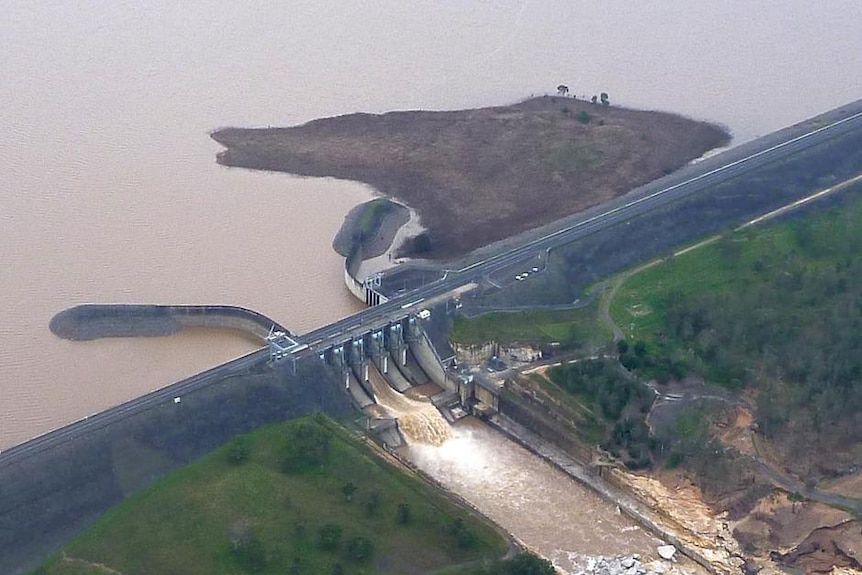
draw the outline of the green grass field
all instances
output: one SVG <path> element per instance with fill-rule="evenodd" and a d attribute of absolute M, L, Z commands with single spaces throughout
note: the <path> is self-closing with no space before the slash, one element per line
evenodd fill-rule
<path fill-rule="evenodd" d="M 207 575 L 248 573 L 289 574 L 431 573 L 444 568 L 503 555 L 507 544 L 492 527 L 457 506 L 423 482 L 383 461 L 370 447 L 329 420 L 319 416 L 302 420 L 325 431 L 331 447 L 324 463 L 295 474 L 281 471 L 287 433 L 296 422 L 272 426 L 245 437 L 248 458 L 240 463 L 229 463 L 232 445 L 225 446 L 193 464 L 175 472 L 115 508 L 36 572 L 54 575 L 93 575 L 106 573 Z M 328 524 L 341 533 L 334 544 L 323 545 L 321 529 Z M 349 483 L 355 488 L 348 501 L 345 486 Z"/>
<path fill-rule="evenodd" d="M 457 317 L 449 338 L 456 342 L 466 344 L 474 344 L 492 340 L 501 344 L 524 343 L 549 344 L 556 341 L 564 348 L 578 347 L 585 348 L 600 345 L 610 339 L 610 332 L 597 321 L 596 305 L 584 309 L 507 313 L 491 313 L 472 319 Z"/>
<path fill-rule="evenodd" d="M 689 372 L 704 376 L 708 382 L 739 388 L 746 379 L 746 365 L 757 358 L 745 346 L 746 339 L 773 350 L 775 341 L 790 341 L 798 331 L 790 324 L 809 325 L 830 314 L 836 300 L 823 293 L 845 294 L 857 281 L 849 270 L 862 252 L 862 204 L 857 195 L 848 195 L 842 206 L 816 211 L 797 219 L 726 233 L 636 271 L 628 271 L 606 281 L 608 285 L 620 284 L 609 304 L 609 315 L 631 344 L 638 342 L 649 351 L 630 363 L 646 378 L 678 377 Z M 562 342 L 562 350 L 592 350 L 610 341 L 609 329 L 595 305 L 585 309 L 561 312 L 545 311 L 487 315 L 472 319 L 457 318 L 451 337 L 455 342 L 472 344 L 492 340 L 502 343 L 537 343 Z"/>
<path fill-rule="evenodd" d="M 610 307 L 610 315 L 631 342 L 644 342 L 657 369 L 644 369 L 644 375 L 656 377 L 669 366 L 683 366 L 682 371 L 693 371 L 705 377 L 708 382 L 737 388 L 748 379 L 746 372 L 761 362 L 760 349 L 771 350 L 765 355 L 793 354 L 784 349 L 799 338 L 803 326 L 813 326 L 834 315 L 834 308 L 858 280 L 851 270 L 862 249 L 862 202 L 851 199 L 846 206 L 811 213 L 802 218 L 767 226 L 728 232 L 715 241 L 675 256 L 628 277 L 620 287 Z M 835 330 L 840 323 L 832 321 L 820 331 Z M 812 331 L 808 337 L 824 338 Z"/>

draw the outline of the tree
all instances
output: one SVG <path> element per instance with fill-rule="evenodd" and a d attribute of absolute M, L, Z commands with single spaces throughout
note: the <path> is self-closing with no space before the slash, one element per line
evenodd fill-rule
<path fill-rule="evenodd" d="M 380 494 L 376 491 L 372 491 L 365 503 L 365 508 L 367 515 L 371 516 L 375 514 L 379 506 L 380 500 Z"/>
<path fill-rule="evenodd" d="M 396 521 L 398 524 L 407 525 L 410 521 L 410 506 L 406 503 L 399 503 L 397 507 L 396 516 Z"/>
<path fill-rule="evenodd" d="M 341 526 L 334 524 L 325 524 L 318 532 L 318 544 L 321 549 L 328 551 L 332 551 L 338 548 L 340 544 L 343 531 Z"/>
<path fill-rule="evenodd" d="M 505 564 L 504 575 L 555 575 L 555 570 L 552 564 L 548 561 L 528 552 L 524 552 Z"/>
<path fill-rule="evenodd" d="M 559 96 L 566 96 L 566 95 L 569 91 L 569 90 L 568 86 L 561 84 L 557 86 L 557 92 Z"/>
<path fill-rule="evenodd" d="M 600 95 L 601 104 L 604 106 L 608 106 L 609 104 L 609 97 L 607 93 L 603 91 Z"/>
<path fill-rule="evenodd" d="M 289 427 L 286 434 L 286 442 L 283 450 L 282 465 L 283 471 L 290 473 L 301 472 L 313 467 L 320 465 L 327 461 L 330 451 L 330 439 L 327 431 L 318 424 L 312 421 L 305 420 L 297 422 Z"/>
<path fill-rule="evenodd" d="M 356 492 L 358 488 L 352 482 L 348 482 L 343 486 L 341 490 L 345 497 L 348 502 L 352 500 L 352 495 Z"/>
<path fill-rule="evenodd" d="M 621 356 L 626 354 L 629 348 L 629 344 L 625 339 L 621 339 L 617 341 L 616 345 L 618 353 Z"/>
<path fill-rule="evenodd" d="M 431 251 L 432 245 L 431 239 L 427 232 L 423 232 L 415 236 L 412 240 L 412 247 L 414 252 L 418 254 L 426 253 Z"/>
<path fill-rule="evenodd" d="M 362 561 L 370 557 L 373 553 L 373 543 L 368 539 L 361 536 L 357 536 L 348 541 L 346 548 L 347 554 L 350 559 L 357 562 Z"/>
<path fill-rule="evenodd" d="M 598 98 L 596 97 L 598 96 L 594 95 L 591 97 L 591 101 L 593 104 L 597 103 Z"/>
<path fill-rule="evenodd" d="M 464 549 L 468 549 L 474 546 L 476 542 L 476 536 L 467 528 L 463 519 L 459 517 L 455 519 L 449 528 L 449 532 L 453 535 L 459 548 Z"/>
<path fill-rule="evenodd" d="M 260 541 L 254 532 L 252 523 L 247 518 L 233 522 L 227 531 L 230 553 L 243 570 L 254 573 L 264 570 L 266 566 L 266 555 Z"/>

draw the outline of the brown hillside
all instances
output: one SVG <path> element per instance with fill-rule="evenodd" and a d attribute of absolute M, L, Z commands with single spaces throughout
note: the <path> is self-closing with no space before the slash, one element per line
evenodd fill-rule
<path fill-rule="evenodd" d="M 451 257 L 606 201 L 680 167 L 709 150 L 726 143 L 730 137 L 719 127 L 666 113 L 637 111 L 598 105 L 567 98 L 541 97 L 509 106 L 446 112 L 410 111 L 379 115 L 355 114 L 317 120 L 297 127 L 269 129 L 222 129 L 211 136 L 227 148 L 217 158 L 224 165 L 280 171 L 309 176 L 326 176 L 361 181 L 418 209 L 431 237 L 434 257 Z"/>

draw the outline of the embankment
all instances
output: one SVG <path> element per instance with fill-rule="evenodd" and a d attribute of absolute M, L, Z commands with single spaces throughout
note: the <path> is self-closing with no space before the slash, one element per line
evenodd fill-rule
<path fill-rule="evenodd" d="M 235 436 L 272 423 L 291 419 L 320 410 L 339 420 L 354 412 L 341 382 L 320 368 L 317 358 L 296 363 L 296 370 L 269 366 L 266 353 L 256 352 L 246 361 L 237 360 L 36 439 L 0 453 L 0 574 L 22 575 L 81 532 L 113 506 L 168 473 L 200 457 Z"/>
<path fill-rule="evenodd" d="M 567 450 L 562 449 L 506 415 L 502 413 L 489 421 L 492 426 L 576 480 L 590 488 L 607 500 L 617 505 L 620 511 L 626 514 L 660 538 L 676 547 L 679 551 L 714 575 L 730 575 L 742 572 L 743 559 L 730 533 L 707 534 L 690 532 L 677 526 L 673 528 L 657 511 L 652 509 L 636 498 L 626 485 L 611 474 L 607 475 L 608 483 L 601 476 L 588 471 L 588 459 L 584 460 L 584 452 L 574 456 Z"/>
<path fill-rule="evenodd" d="M 236 306 L 216 305 L 168 305 L 84 304 L 60 312 L 53 317 L 49 325 L 51 332 L 64 339 L 80 341 L 112 337 L 151 337 L 175 334 L 185 328 L 198 327 L 232 329 L 241 331 L 262 341 L 272 329 L 289 333 L 286 329 L 273 320 L 255 311 Z"/>

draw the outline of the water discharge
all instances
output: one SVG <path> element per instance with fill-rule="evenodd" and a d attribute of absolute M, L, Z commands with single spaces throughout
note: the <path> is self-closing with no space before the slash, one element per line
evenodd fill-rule
<path fill-rule="evenodd" d="M 661 542 L 609 503 L 556 468 L 478 420 L 466 418 L 451 426 L 431 403 L 410 398 L 392 389 L 376 369 L 370 368 L 369 379 L 380 409 L 397 420 L 408 445 L 401 449 L 401 454 L 448 489 L 457 494 L 533 550 L 552 561 L 557 568 L 568 574 L 593 573 L 599 557 L 641 554 L 647 562 L 659 560 L 653 552 Z M 688 573 L 700 572 L 695 566 L 677 567 L 667 572 Z"/>
<path fill-rule="evenodd" d="M 472 418 L 464 418 L 453 427 L 452 438 L 437 446 L 419 443 L 408 445 L 403 454 L 422 470 L 467 501 L 535 552 L 551 560 L 558 569 L 567 574 L 592 573 L 597 560 L 602 557 L 641 554 L 645 562 L 656 561 L 655 550 L 660 542 L 614 506 L 551 465 L 481 422 Z M 667 572 L 700 572 L 696 566 L 685 566 L 684 570 L 671 571 L 666 564 Z"/>
<path fill-rule="evenodd" d="M 369 368 L 369 379 L 377 401 L 386 411 L 388 415 L 398 419 L 400 430 L 407 441 L 411 444 L 421 444 L 439 446 L 452 437 L 452 432 L 450 426 L 437 409 L 428 401 L 423 401 L 410 398 L 392 389 L 385 381 L 382 375 L 375 368 Z M 389 369 L 397 369 L 393 364 Z"/>

